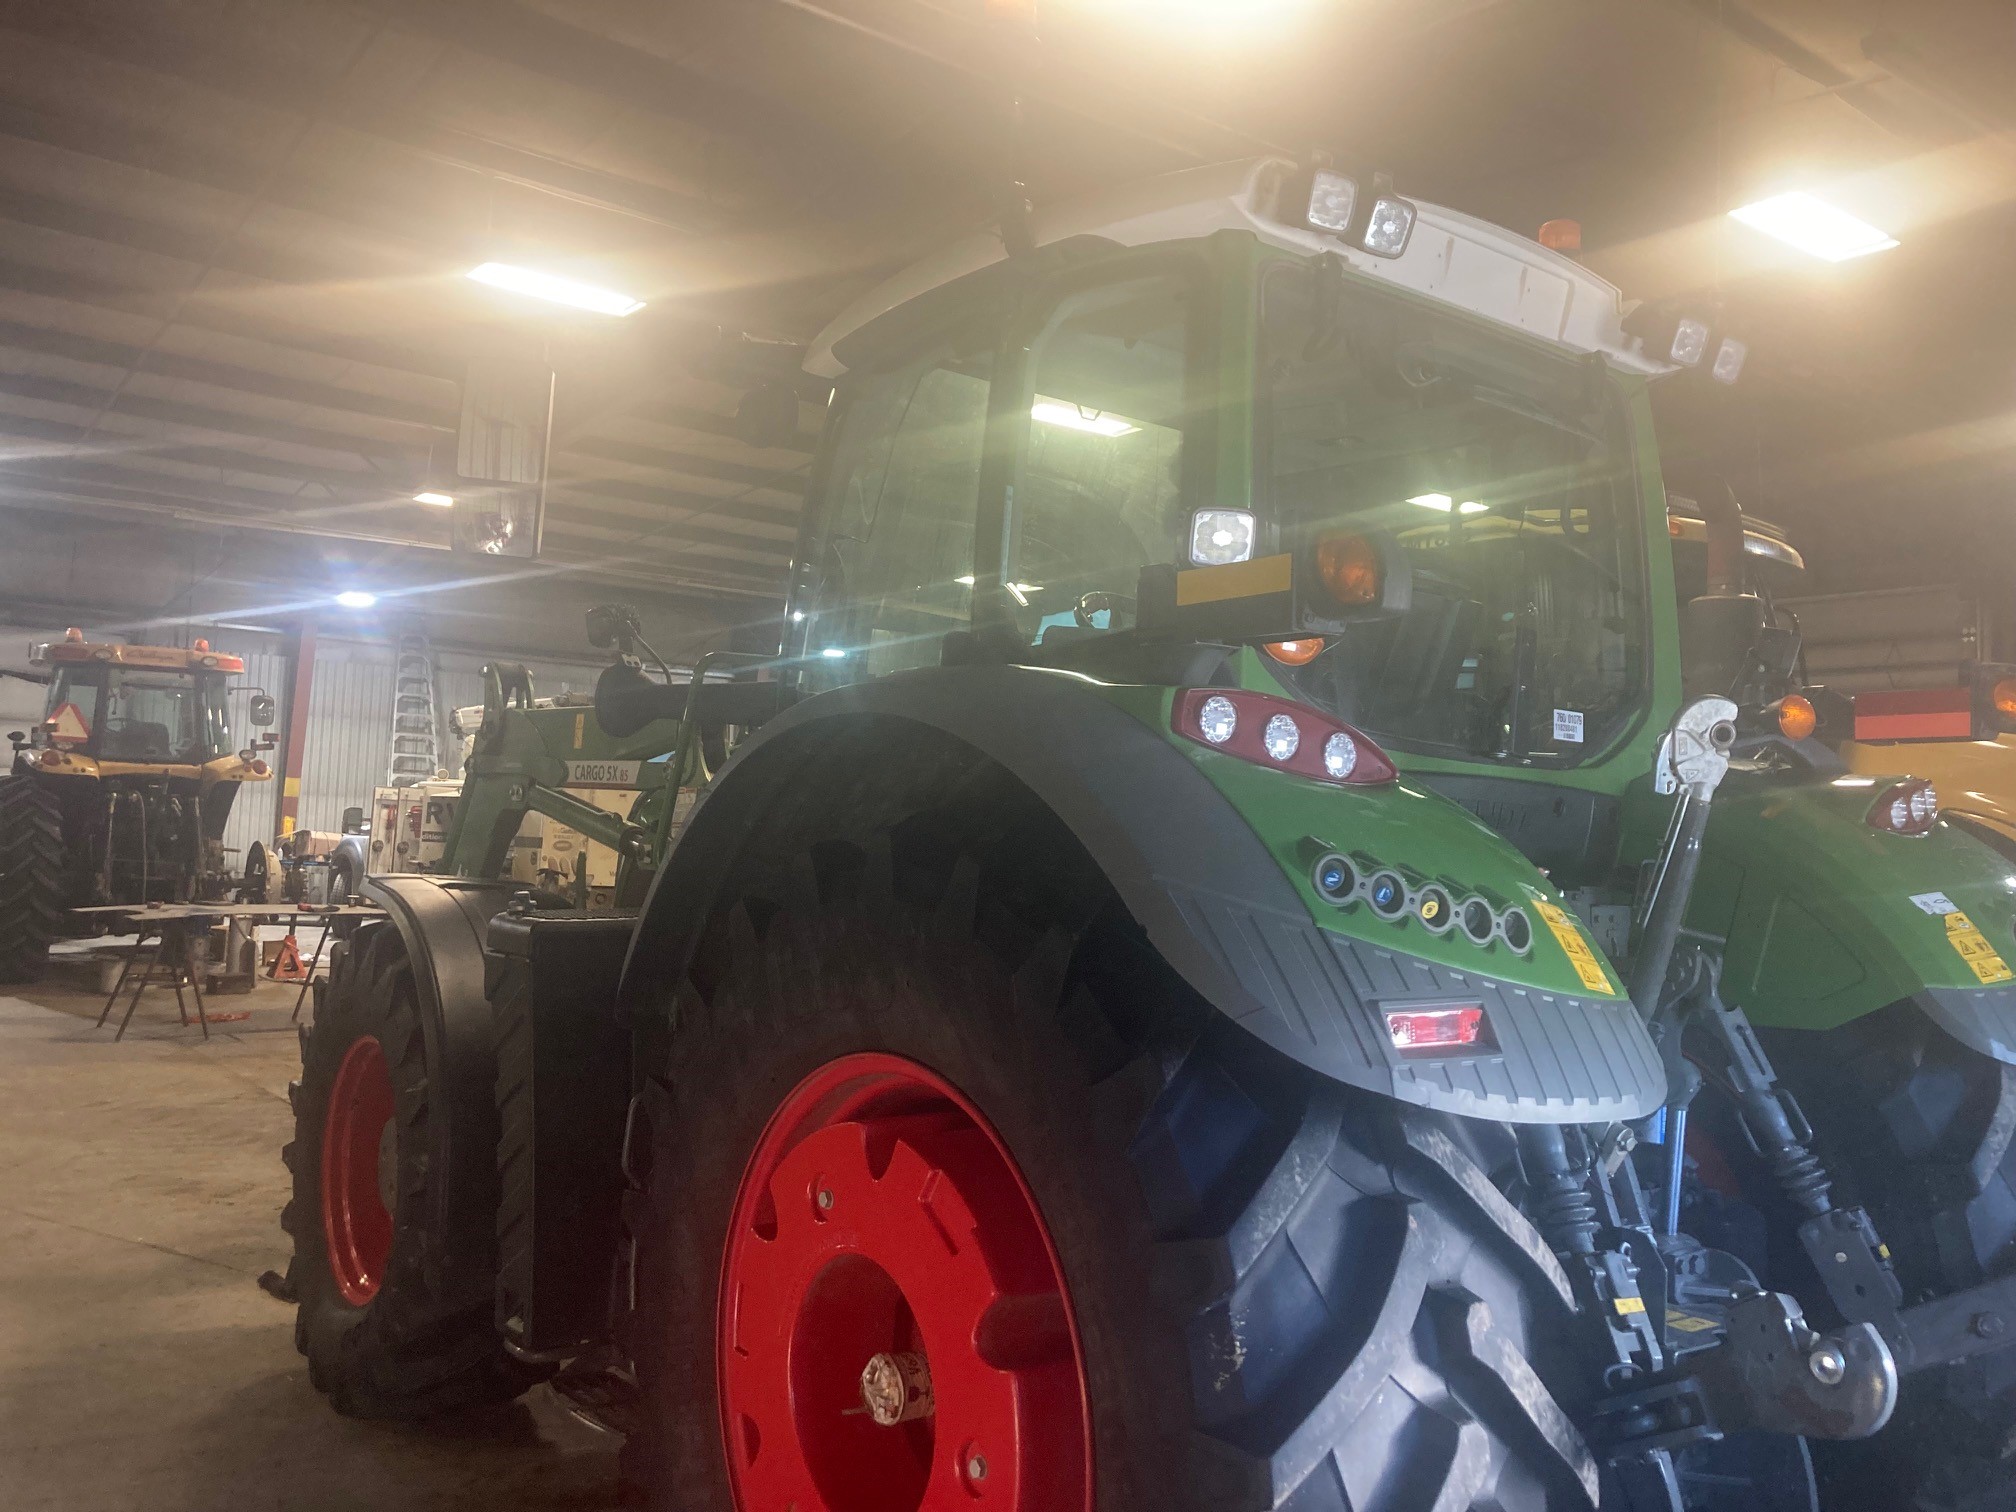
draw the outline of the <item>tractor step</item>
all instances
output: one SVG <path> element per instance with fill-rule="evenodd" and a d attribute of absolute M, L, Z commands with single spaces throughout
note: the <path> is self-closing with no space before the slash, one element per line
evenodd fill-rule
<path fill-rule="evenodd" d="M 642 1397 L 640 1389 L 627 1367 L 615 1365 L 604 1352 L 596 1351 L 564 1367 L 549 1383 L 552 1390 L 562 1398 L 572 1415 L 592 1428 L 628 1437 L 637 1430 L 640 1419 Z"/>

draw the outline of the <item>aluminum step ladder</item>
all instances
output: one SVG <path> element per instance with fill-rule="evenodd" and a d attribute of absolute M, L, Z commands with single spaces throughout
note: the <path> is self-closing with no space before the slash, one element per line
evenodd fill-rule
<path fill-rule="evenodd" d="M 407 786 L 432 780 L 439 769 L 439 720 L 435 686 L 435 660 L 431 645 L 423 634 L 401 635 L 396 648 L 391 750 L 387 779 L 388 786 Z"/>

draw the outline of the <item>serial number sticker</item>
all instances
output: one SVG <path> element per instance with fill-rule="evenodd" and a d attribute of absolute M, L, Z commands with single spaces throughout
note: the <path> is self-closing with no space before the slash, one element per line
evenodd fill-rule
<path fill-rule="evenodd" d="M 1959 912 L 1956 905 L 1942 892 L 1930 892 L 1910 896 L 1910 901 L 1918 908 L 1929 915 L 1938 916 L 1952 915 Z"/>
<path fill-rule="evenodd" d="M 1984 985 L 2016 980 L 2016 975 L 1966 915 L 1956 910 L 1945 916 L 1948 941 Z"/>
<path fill-rule="evenodd" d="M 572 788 L 633 788 L 638 787 L 641 761 L 568 760 L 566 786 Z"/>
<path fill-rule="evenodd" d="M 1669 1310 L 1667 1316 L 1668 1326 L 1688 1333 L 1696 1333 L 1710 1331 L 1718 1326 L 1715 1320 L 1697 1315 Z"/>
<path fill-rule="evenodd" d="M 1582 934 L 1575 920 L 1566 912 L 1548 900 L 1536 900 L 1536 907 L 1560 945 L 1586 990 L 1605 995 L 1614 995 L 1607 972 Z"/>
<path fill-rule="evenodd" d="M 1555 709 L 1553 713 L 1553 737 L 1556 742 L 1584 743 L 1584 714 L 1579 711 Z"/>

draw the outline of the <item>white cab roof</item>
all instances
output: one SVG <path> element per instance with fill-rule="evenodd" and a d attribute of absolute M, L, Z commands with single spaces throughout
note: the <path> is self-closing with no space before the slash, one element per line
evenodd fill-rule
<path fill-rule="evenodd" d="M 1417 201 L 1417 223 L 1406 251 L 1397 259 L 1378 258 L 1333 236 L 1275 219 L 1269 212 L 1279 186 L 1297 168 L 1285 159 L 1266 158 L 1193 169 L 1039 210 L 1032 226 L 1039 246 L 1088 235 L 1129 247 L 1198 238 L 1226 229 L 1247 230 L 1269 245 L 1304 254 L 1337 253 L 1360 273 L 1415 291 L 1580 352 L 1600 352 L 1620 368 L 1654 375 L 1671 369 L 1648 357 L 1621 326 L 1623 303 L 1619 289 L 1571 259 L 1505 229 L 1450 209 Z M 976 234 L 907 268 L 851 304 L 820 334 L 807 355 L 806 371 L 831 379 L 845 371 L 833 348 L 850 334 L 911 299 L 1005 259 L 998 233 Z"/>

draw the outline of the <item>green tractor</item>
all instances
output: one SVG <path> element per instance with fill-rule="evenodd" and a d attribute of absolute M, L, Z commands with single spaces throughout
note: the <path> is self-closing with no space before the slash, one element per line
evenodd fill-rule
<path fill-rule="evenodd" d="M 1812 1508 L 1807 1439 L 1865 1439 L 1893 1412 L 1899 1357 L 1934 1359 L 1859 1208 L 1809 1203 L 1889 1304 L 1848 1310 L 1816 1284 L 1812 1322 L 1745 1257 L 1667 1221 L 1691 1056 L 1754 1043 L 1737 1008 L 1799 1020 L 1810 998 L 1765 1001 L 1813 947 L 1794 929 L 1755 937 L 1743 875 L 1882 918 L 1833 920 L 1886 969 L 1867 989 L 1992 1011 L 1999 988 L 1956 982 L 1885 887 L 1930 869 L 1996 952 L 2013 952 L 2005 867 L 1971 841 L 1872 828 L 1876 794 L 1787 767 L 1751 739 L 1765 638 L 1754 601 L 1720 575 L 1683 612 L 1647 398 L 1679 330 L 1624 329 L 1617 291 L 1574 263 L 1499 228 L 1334 173 L 1274 160 L 1200 171 L 1038 217 L 1017 256 L 985 236 L 913 268 L 841 316 L 805 360 L 834 390 L 779 656 L 727 683 L 655 684 L 627 653 L 597 691 L 606 732 L 677 719 L 679 768 L 746 731 L 617 910 L 548 909 L 489 874 L 371 878 L 388 915 L 347 944 L 304 1047 L 287 1213 L 299 1346 L 339 1411 L 402 1418 L 515 1395 L 540 1378 L 629 1435 L 625 1473 L 668 1510 L 1157 1509 Z M 1716 1080 L 1780 1164 L 1816 1157 L 1761 1054 Z M 512 799 L 469 831 L 507 837 Z"/>
<path fill-rule="evenodd" d="M 263 891 L 266 868 L 264 847 L 254 845 L 240 872 L 229 865 L 221 839 L 241 785 L 272 780 L 260 742 L 234 749 L 228 712 L 229 678 L 244 671 L 242 659 L 198 641 L 188 648 L 89 642 L 74 628 L 61 640 L 34 646 L 31 660 L 50 672 L 45 717 L 32 731 L 11 731 L 12 770 L 0 778 L 0 984 L 40 979 L 53 940 L 78 928 L 68 910 L 97 905 L 222 899 L 236 890 Z M 255 691 L 251 711 L 256 726 L 273 722 L 273 699 Z"/>

